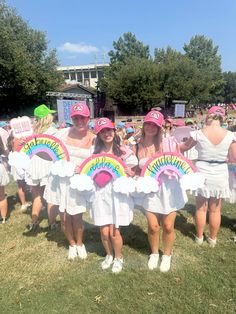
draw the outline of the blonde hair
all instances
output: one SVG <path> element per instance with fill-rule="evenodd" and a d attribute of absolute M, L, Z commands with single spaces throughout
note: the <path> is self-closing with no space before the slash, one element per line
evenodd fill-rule
<path fill-rule="evenodd" d="M 53 118 L 52 114 L 48 114 L 48 115 L 42 118 L 37 120 L 37 121 L 34 125 L 34 133 L 39 134 L 44 133 L 51 125 L 53 121 Z"/>
<path fill-rule="evenodd" d="M 215 120 L 217 121 L 217 120 L 221 123 L 219 124 L 223 124 L 224 120 L 223 116 L 218 114 L 211 114 L 207 115 L 205 120 L 205 124 L 208 124 Z"/>
<path fill-rule="evenodd" d="M 118 129 L 117 128 L 116 133 L 120 138 L 121 142 L 123 143 L 126 138 L 126 132 L 124 128 L 120 128 L 122 129 Z"/>

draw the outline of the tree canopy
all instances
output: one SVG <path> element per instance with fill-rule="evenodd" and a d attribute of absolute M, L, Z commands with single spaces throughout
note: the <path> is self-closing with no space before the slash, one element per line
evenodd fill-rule
<path fill-rule="evenodd" d="M 56 89 L 63 81 L 62 76 L 57 70 L 58 63 L 55 50 L 48 51 L 46 36 L 43 32 L 30 28 L 26 22 L 17 14 L 15 10 L 7 6 L 5 1 L 0 1 L 0 90 L 0 114 L 14 112 L 18 112 L 25 111 L 29 107 L 35 106 L 39 102 L 45 100 L 46 95 L 46 91 Z"/>
<path fill-rule="evenodd" d="M 113 42 L 114 49 L 109 52 L 110 60 L 110 66 L 105 73 L 101 86 L 107 93 L 117 104 L 121 112 L 137 112 L 150 106 L 157 105 L 160 100 L 169 99 L 183 99 L 193 104 L 222 101 L 224 99 L 225 85 L 225 79 L 221 69 L 221 58 L 218 54 L 218 47 L 214 45 L 212 40 L 202 35 L 197 35 L 191 38 L 189 43 L 185 44 L 183 48 L 185 53 L 178 52 L 169 46 L 165 49 L 157 47 L 154 51 L 154 59 L 151 58 L 148 46 L 139 41 L 131 32 L 125 34 L 116 41 Z"/>

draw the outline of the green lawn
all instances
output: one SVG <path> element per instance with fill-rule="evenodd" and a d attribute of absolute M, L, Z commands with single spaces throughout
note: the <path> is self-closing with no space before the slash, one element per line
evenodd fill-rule
<path fill-rule="evenodd" d="M 192 197 L 185 209 L 179 212 L 176 223 L 176 242 L 174 248 L 172 267 L 170 273 L 162 274 L 158 270 L 148 271 L 147 264 L 149 249 L 147 238 L 147 227 L 145 218 L 141 212 L 137 210 L 133 224 L 129 227 L 122 229 L 124 240 L 124 256 L 125 260 L 124 269 L 120 274 L 112 274 L 110 270 L 103 272 L 99 266 L 104 254 L 100 239 L 98 228 L 93 226 L 89 218 L 85 214 L 85 244 L 88 251 L 88 259 L 84 261 L 78 260 L 71 262 L 67 260 L 68 243 L 60 230 L 48 232 L 46 214 L 42 215 L 42 220 L 38 233 L 31 235 L 24 233 L 26 224 L 31 221 L 29 214 L 21 214 L 15 196 L 16 188 L 14 184 L 10 184 L 7 189 L 9 201 L 10 217 L 6 225 L 0 225 L 0 256 L 1 260 L 0 273 L 0 313 L 236 313 L 236 245 L 230 238 L 235 234 L 231 227 L 236 221 L 236 206 L 225 203 L 223 207 L 222 218 L 222 225 L 218 240 L 218 245 L 213 249 L 206 244 L 200 247 L 193 242 L 194 224 L 192 215 L 194 211 L 194 201 Z"/>

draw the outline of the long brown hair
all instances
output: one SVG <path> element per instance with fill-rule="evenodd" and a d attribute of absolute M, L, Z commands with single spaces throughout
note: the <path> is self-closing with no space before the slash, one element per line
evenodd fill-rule
<path fill-rule="evenodd" d="M 162 128 L 161 128 L 157 126 L 158 132 L 157 130 L 157 134 L 154 136 L 154 140 L 153 142 L 157 150 L 160 150 L 162 139 L 162 134 L 163 132 Z M 142 129 L 142 133 L 139 143 L 143 144 L 145 140 L 145 136 L 144 127 Z"/>
<path fill-rule="evenodd" d="M 120 147 L 120 138 L 116 133 L 116 131 L 113 132 L 115 132 L 113 142 L 112 150 L 115 156 L 116 156 L 120 157 L 123 153 Z M 104 142 L 102 140 L 98 132 L 96 139 L 95 138 L 95 143 L 94 154 L 98 154 L 102 152 L 105 148 Z"/>

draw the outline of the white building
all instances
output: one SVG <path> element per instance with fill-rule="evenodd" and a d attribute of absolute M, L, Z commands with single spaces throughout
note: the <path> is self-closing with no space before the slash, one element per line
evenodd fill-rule
<path fill-rule="evenodd" d="M 74 84 L 79 83 L 85 86 L 85 87 L 89 87 L 96 88 L 98 79 L 102 77 L 104 72 L 104 68 L 109 66 L 109 64 L 102 63 L 104 64 L 92 64 L 86 65 L 72 66 L 68 66 L 58 67 L 57 70 L 63 72 L 64 77 L 67 84 Z"/>

